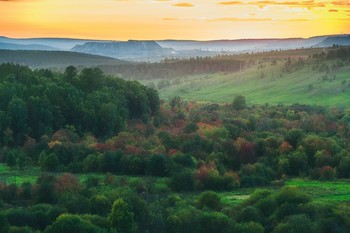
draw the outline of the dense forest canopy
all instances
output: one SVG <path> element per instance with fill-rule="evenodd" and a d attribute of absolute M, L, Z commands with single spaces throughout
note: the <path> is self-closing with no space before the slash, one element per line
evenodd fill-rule
<path fill-rule="evenodd" d="M 246 105 L 246 97 L 238 95 L 227 104 L 187 102 L 179 97 L 160 102 L 157 92 L 138 83 L 104 75 L 98 68 L 86 68 L 79 72 L 74 66 L 67 67 L 64 73 L 56 73 L 49 70 L 32 70 L 24 66 L 3 63 L 0 67 L 0 171 L 0 232 L 51 233 L 87 232 L 198 233 L 230 232 L 279 233 L 286 232 L 311 233 L 348 232 L 350 228 L 350 207 L 348 203 L 348 180 L 350 176 L 350 109 L 302 105 Z M 331 185 L 330 181 L 336 181 L 345 186 L 344 190 L 320 190 L 336 196 L 331 202 L 323 201 L 315 186 L 306 193 L 287 184 L 295 177 Z M 237 192 L 243 192 L 236 200 Z M 255 191 L 256 186 L 265 188 Z"/>
<path fill-rule="evenodd" d="M 140 119 L 146 122 L 159 111 L 159 99 L 156 91 L 143 86 L 138 83 L 106 76 L 97 68 L 84 68 L 79 74 L 75 67 L 68 67 L 63 74 L 55 73 L 48 70 L 31 70 L 27 67 L 9 64 L 1 64 L 0 69 L 0 125 L 1 143 L 8 145 L 22 145 L 26 137 L 31 137 L 38 140 L 42 135 L 50 135 L 59 129 L 69 126 L 74 128 L 79 135 L 89 131 L 98 137 L 105 138 L 116 134 L 122 130 L 126 123 L 126 119 Z"/>

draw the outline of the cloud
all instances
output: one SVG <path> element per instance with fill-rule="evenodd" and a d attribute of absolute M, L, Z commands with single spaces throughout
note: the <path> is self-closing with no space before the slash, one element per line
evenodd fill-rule
<path fill-rule="evenodd" d="M 329 12 L 338 12 L 338 10 L 334 9 L 330 9 Z"/>
<path fill-rule="evenodd" d="M 347 0 L 346 1 L 342 0 L 343 1 L 335 1 L 331 2 L 332 5 L 337 6 L 341 6 L 350 7 L 350 2 Z"/>
<path fill-rule="evenodd" d="M 313 0 L 295 1 L 276 1 L 262 0 L 260 1 L 241 2 L 239 1 L 230 1 L 220 2 L 217 4 L 222 5 L 233 5 L 231 6 L 238 5 L 254 5 L 260 7 L 258 8 L 263 8 L 267 6 L 276 5 L 280 5 L 292 7 L 304 7 L 308 8 L 325 7 L 327 3 L 323 2 L 317 2 Z M 346 2 L 344 1 L 338 1 L 338 3 L 343 4 Z"/>
<path fill-rule="evenodd" d="M 172 21 L 179 20 L 179 18 L 173 18 L 170 17 L 166 18 L 162 18 L 162 20 L 168 21 Z"/>
<path fill-rule="evenodd" d="M 174 4 L 171 6 L 180 7 L 194 7 L 194 5 L 190 3 L 182 2 L 184 3 L 180 3 Z"/>
<path fill-rule="evenodd" d="M 296 18 L 298 19 L 292 19 L 280 20 L 276 20 L 274 21 L 279 21 L 294 22 L 303 22 L 312 21 L 310 19 L 298 18 L 300 19 Z"/>
<path fill-rule="evenodd" d="M 206 20 L 209 22 L 226 22 L 224 21 L 233 22 L 259 22 L 272 21 L 272 19 L 270 18 L 243 18 L 229 17 L 226 17 L 222 18 L 218 18 Z"/>
<path fill-rule="evenodd" d="M 238 1 L 230 1 L 228 2 L 220 2 L 217 4 L 224 5 L 241 5 L 245 3 Z"/>
<path fill-rule="evenodd" d="M 303 18 L 287 19 L 281 19 L 281 20 L 269 18 L 244 18 L 228 17 L 224 17 L 222 18 L 218 18 L 206 20 L 209 22 L 269 22 L 273 21 L 286 22 L 306 22 L 311 20 Z"/>

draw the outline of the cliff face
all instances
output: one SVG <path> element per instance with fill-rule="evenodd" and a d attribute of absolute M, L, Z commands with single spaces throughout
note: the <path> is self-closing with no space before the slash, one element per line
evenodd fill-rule
<path fill-rule="evenodd" d="M 128 41 L 126 42 L 88 42 L 82 45 L 77 45 L 72 48 L 71 51 L 86 53 L 91 54 L 107 56 L 116 58 L 131 59 L 136 59 L 140 57 L 160 57 L 170 55 L 173 49 L 163 49 L 160 45 L 153 41 Z"/>

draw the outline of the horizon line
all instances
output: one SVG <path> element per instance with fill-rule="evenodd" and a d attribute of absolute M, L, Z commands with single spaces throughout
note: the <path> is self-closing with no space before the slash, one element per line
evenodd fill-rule
<path fill-rule="evenodd" d="M 212 39 L 208 40 L 188 39 L 170 39 L 172 38 L 164 39 L 130 39 L 126 40 L 108 39 L 99 39 L 80 37 L 26 37 L 13 37 L 2 35 L 0 35 L 0 38 L 15 39 L 21 40 L 40 39 L 58 39 L 65 40 L 63 39 L 70 40 L 80 40 L 101 41 L 119 42 L 138 41 L 166 41 L 170 40 L 177 41 L 196 41 L 200 42 L 219 41 L 228 41 L 249 40 L 278 40 L 299 39 L 307 39 L 319 37 L 341 36 L 350 36 L 350 34 L 346 33 L 345 33 L 340 34 L 317 35 L 308 37 L 274 37 L 268 38 L 270 37 L 252 38 L 232 38 Z"/>

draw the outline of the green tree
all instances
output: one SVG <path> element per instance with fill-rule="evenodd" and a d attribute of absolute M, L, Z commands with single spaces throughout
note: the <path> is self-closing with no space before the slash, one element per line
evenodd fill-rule
<path fill-rule="evenodd" d="M 170 184 L 171 188 L 176 191 L 192 191 L 194 190 L 195 180 L 193 172 L 193 170 L 189 169 L 184 169 L 181 171 L 179 171 L 174 174 L 173 175 L 171 179 Z"/>
<path fill-rule="evenodd" d="M 164 176 L 168 173 L 167 172 L 169 161 L 168 157 L 167 157 L 164 155 L 152 155 L 149 159 L 147 163 L 147 173 L 153 176 Z"/>
<path fill-rule="evenodd" d="M 44 203 L 52 203 L 56 202 L 56 197 L 55 186 L 55 177 L 52 175 L 51 175 L 44 174 L 39 177 L 38 176 L 37 182 L 38 188 L 36 192 L 36 196 L 35 198 L 37 202 Z"/>
<path fill-rule="evenodd" d="M 134 214 L 130 209 L 128 204 L 121 198 L 118 198 L 113 204 L 111 212 L 108 218 L 108 220 L 111 226 L 119 233 L 130 233 L 135 231 Z"/>
<path fill-rule="evenodd" d="M 337 176 L 340 178 L 350 178 L 350 157 L 343 157 L 340 161 L 337 171 Z"/>
<path fill-rule="evenodd" d="M 286 218 L 283 222 L 278 225 L 277 226 L 272 233 L 314 233 L 319 232 L 316 224 L 311 220 L 309 216 L 301 214 L 302 215 L 293 215 Z"/>
<path fill-rule="evenodd" d="M 65 71 L 64 74 L 64 79 L 69 82 L 72 82 L 75 77 L 76 79 L 76 77 L 78 73 L 78 71 L 76 67 L 74 66 L 68 66 Z"/>
<path fill-rule="evenodd" d="M 221 206 L 221 199 L 219 195 L 215 192 L 211 191 L 206 191 L 208 192 L 203 192 L 198 198 L 198 205 L 200 209 L 207 208 L 213 210 L 220 210 Z"/>
<path fill-rule="evenodd" d="M 98 126 L 99 131 L 99 135 L 106 138 L 110 137 L 116 134 L 121 131 L 121 130 L 124 126 L 124 121 L 123 116 L 118 109 L 116 105 L 110 102 L 109 103 L 103 104 L 100 109 L 98 113 L 98 117 L 99 127 Z"/>
<path fill-rule="evenodd" d="M 91 223 L 91 222 L 87 221 L 76 215 L 66 214 L 61 214 L 51 226 L 47 227 L 44 233 L 100 233 L 104 232 L 104 231 Z"/>
<path fill-rule="evenodd" d="M 45 96 L 35 97 L 31 96 L 29 99 L 28 104 L 28 123 L 30 127 L 31 131 L 31 134 L 34 138 L 39 139 L 42 135 L 51 133 L 53 129 L 53 118 L 51 110 L 51 104 L 46 96 L 44 95 Z"/>
<path fill-rule="evenodd" d="M 9 227 L 9 223 L 6 217 L 3 213 L 0 213 L 0 232 L 8 232 Z"/>
<path fill-rule="evenodd" d="M 90 198 L 90 204 L 92 213 L 99 215 L 105 215 L 108 213 L 111 208 L 111 204 L 108 198 L 103 195 L 95 195 Z"/>
<path fill-rule="evenodd" d="M 235 232 L 240 233 L 262 233 L 264 232 L 264 228 L 261 224 L 254 222 L 247 222 L 249 223 L 244 223 L 238 224 L 235 228 Z M 297 233 L 296 231 L 295 233 Z"/>
<path fill-rule="evenodd" d="M 236 96 L 235 95 L 232 105 L 233 109 L 238 110 L 242 110 L 242 109 L 246 108 L 246 100 L 244 96 L 240 95 Z"/>
<path fill-rule="evenodd" d="M 91 92 L 101 88 L 105 80 L 103 74 L 103 72 L 98 68 L 84 68 L 81 73 L 79 79 L 79 86 L 83 91 L 87 92 Z"/>
<path fill-rule="evenodd" d="M 56 170 L 59 163 L 58 159 L 55 153 L 52 153 L 48 154 L 44 151 L 42 152 L 41 152 L 39 156 L 39 160 L 38 162 L 42 170 L 47 171 L 54 171 Z"/>
<path fill-rule="evenodd" d="M 27 117 L 27 107 L 24 101 L 16 96 L 12 98 L 13 99 L 9 102 L 8 111 L 8 117 L 10 120 L 10 126 L 13 132 L 13 136 L 14 140 L 17 145 L 22 144 L 25 138 L 26 133 L 28 132 Z"/>

